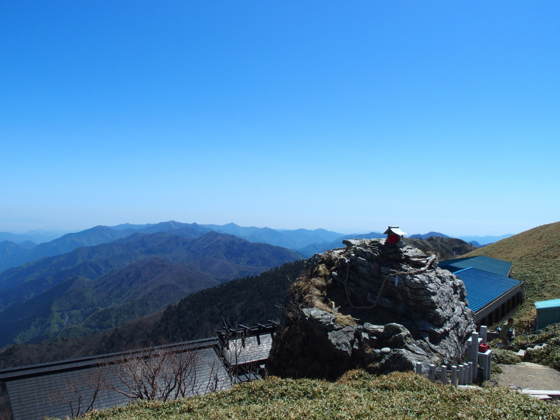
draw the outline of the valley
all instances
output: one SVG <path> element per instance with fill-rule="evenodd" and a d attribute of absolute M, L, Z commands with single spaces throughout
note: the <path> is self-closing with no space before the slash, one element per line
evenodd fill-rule
<path fill-rule="evenodd" d="M 116 351 L 158 343 L 197 339 L 212 336 L 224 321 L 234 324 L 259 322 L 269 319 L 278 320 L 288 285 L 302 273 L 304 256 L 323 247 L 340 248 L 344 238 L 375 238 L 384 236 L 375 232 L 347 235 L 321 230 L 276 231 L 266 228 L 245 228 L 232 224 L 221 226 L 164 222 L 150 225 L 120 225 L 112 227 L 100 226 L 73 234 L 69 234 L 38 246 L 45 257 L 0 272 L 0 312 L 1 338 L 0 367 L 37 363 Z M 462 240 L 440 236 L 441 237 L 407 238 L 408 242 L 428 253 L 435 253 L 442 260 L 476 249 Z M 272 244 L 290 244 L 303 247 L 304 253 Z"/>

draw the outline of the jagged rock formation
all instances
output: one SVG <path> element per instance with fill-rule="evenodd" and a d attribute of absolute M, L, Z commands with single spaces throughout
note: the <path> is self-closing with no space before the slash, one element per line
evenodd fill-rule
<path fill-rule="evenodd" d="M 382 372 L 410 370 L 418 360 L 424 364 L 458 364 L 461 360 L 467 338 L 475 328 L 472 311 L 466 307 L 466 292 L 463 282 L 449 271 L 438 268 L 436 256 L 428 257 L 421 251 L 401 243 L 386 245 L 384 240 L 344 240 L 348 248 L 332 250 L 323 254 L 317 254 L 308 260 L 304 273 L 291 287 L 288 293 L 281 330 L 275 337 L 267 364 L 268 374 L 286 377 L 311 377 L 335 379 L 347 370 L 360 367 L 373 372 Z"/>

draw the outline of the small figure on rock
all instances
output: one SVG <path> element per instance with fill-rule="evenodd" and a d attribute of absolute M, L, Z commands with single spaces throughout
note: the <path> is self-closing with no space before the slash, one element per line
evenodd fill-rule
<path fill-rule="evenodd" d="M 513 337 L 514 332 L 513 331 L 512 327 L 513 327 L 514 318 L 509 318 L 502 326 L 500 330 L 499 337 L 503 344 L 504 348 L 508 348 L 510 346 L 510 342 Z"/>

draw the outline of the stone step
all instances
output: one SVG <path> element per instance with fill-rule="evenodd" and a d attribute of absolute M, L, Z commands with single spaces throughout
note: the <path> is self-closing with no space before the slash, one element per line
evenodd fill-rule
<path fill-rule="evenodd" d="M 552 400 L 552 397 L 548 395 L 541 395 L 527 394 L 537 399 L 545 401 L 549 401 Z"/>
<path fill-rule="evenodd" d="M 542 395 L 555 396 L 560 397 L 560 390 L 538 390 L 528 389 L 524 389 L 520 391 L 525 394 L 532 395 Z"/>

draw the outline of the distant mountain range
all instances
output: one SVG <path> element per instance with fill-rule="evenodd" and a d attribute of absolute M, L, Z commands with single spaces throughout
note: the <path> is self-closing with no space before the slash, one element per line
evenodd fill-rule
<path fill-rule="evenodd" d="M 385 238 L 386 235 L 376 232 L 369 232 L 371 233 L 358 234 L 354 234 L 342 235 L 333 240 L 327 242 L 315 243 L 306 246 L 298 250 L 299 252 L 308 257 L 310 257 L 316 253 L 322 253 L 326 250 L 334 249 L 344 247 L 342 241 L 346 239 L 366 239 Z"/>
<path fill-rule="evenodd" d="M 448 238 L 450 237 L 441 233 L 432 231 L 425 234 L 415 234 L 408 236 L 409 238 L 426 239 L 433 237 L 437 237 Z"/>
<path fill-rule="evenodd" d="M 454 258 L 475 250 L 478 248 L 460 239 L 437 236 L 431 236 L 424 239 L 411 237 L 403 239 L 407 244 L 423 251 L 428 254 L 435 254 L 438 258 L 441 261 Z"/>
<path fill-rule="evenodd" d="M 231 223 L 223 226 L 213 225 L 204 226 L 195 223 L 190 224 L 171 221 L 157 224 L 136 225 L 126 224 L 111 227 L 99 226 L 79 232 L 67 234 L 54 240 L 38 245 L 30 243 L 22 243 L 18 244 L 12 241 L 0 241 L 0 273 L 4 270 L 37 260 L 41 258 L 59 255 L 70 252 L 77 248 L 97 245 L 128 237 L 136 233 L 142 233 L 146 234 L 160 232 L 168 233 L 188 238 L 195 238 L 212 231 L 233 235 L 247 240 L 254 243 L 263 243 L 296 250 L 315 242 L 329 241 L 343 235 L 321 229 L 315 230 L 308 230 L 302 229 L 280 232 L 269 228 L 241 227 Z"/>
<path fill-rule="evenodd" d="M 121 319 L 125 309 L 133 307 L 137 295 L 126 291 L 131 288 L 117 286 L 114 293 L 109 292 L 106 299 L 100 292 L 131 277 L 137 270 L 151 272 L 151 264 L 158 264 L 159 258 L 166 260 L 170 273 L 178 260 L 173 260 L 167 255 L 186 255 L 188 250 L 170 252 L 154 260 L 142 259 L 100 276 L 97 280 L 72 277 L 61 283 L 60 289 L 53 291 L 51 300 L 45 299 L 35 301 L 38 307 L 50 308 L 35 318 L 35 324 L 48 323 L 57 318 L 72 326 L 36 336 L 30 342 L 45 338 L 74 337 L 70 340 L 43 341 L 40 345 L 24 344 L 7 347 L 0 355 L 0 368 L 110 352 L 161 342 L 199 338 L 212 335 L 224 318 L 232 323 L 260 322 L 279 317 L 279 310 L 276 305 L 282 302 L 286 289 L 303 268 L 303 261 L 295 261 L 256 276 L 252 275 L 198 291 L 177 299 L 177 303 L 162 310 L 128 321 L 110 330 L 99 329 L 97 333 L 79 337 L 75 336 L 97 329 L 102 320 Z M 545 274 L 536 266 L 527 265 L 527 270 L 516 272 L 522 280 L 528 279 L 537 272 L 537 277 L 548 278 L 546 273 L 556 272 L 558 257 L 558 224 L 542 227 L 486 247 L 474 250 L 472 255 L 489 255 L 506 260 L 532 261 L 538 257 L 539 264 L 552 264 Z M 405 238 L 407 242 L 427 252 L 436 252 L 441 260 L 452 257 L 453 251 L 457 256 L 475 248 L 459 239 L 444 237 L 436 232 L 423 235 L 427 239 Z M 122 294 L 122 298 L 112 306 L 108 306 L 96 314 L 90 314 L 84 309 L 83 321 L 78 318 L 79 311 L 68 311 L 66 305 L 81 296 L 84 302 L 91 302 L 94 298 L 105 306 L 111 297 Z M 73 260 L 79 265 L 68 269 L 78 271 L 83 252 L 93 255 L 102 254 L 103 246 L 75 250 L 72 258 L 60 255 L 60 261 L 63 266 Z M 160 249 L 156 245 L 160 239 L 164 249 L 167 242 L 157 234 L 119 239 L 115 242 L 120 246 L 146 237 L 146 244 L 154 243 L 146 249 Z M 41 270 L 41 265 L 39 261 L 17 269 L 33 278 L 32 273 L 25 271 L 29 265 Z M 114 228 L 123 231 L 139 227 L 127 225 Z M 537 289 L 544 295 L 551 290 L 551 286 Z M 545 245 L 538 239 L 544 235 L 547 239 Z M 385 236 L 373 231 L 368 236 Z M 175 242 L 189 239 L 175 236 Z M 343 236 L 356 238 L 363 235 L 357 234 Z M 0 279 L 9 274 L 10 270 L 1 274 Z M 199 248 L 204 248 L 205 240 L 200 243 Z M 213 255 L 226 253 L 217 250 Z M 4 310 L 11 310 L 13 304 Z M 149 253 L 142 250 L 141 255 Z M 343 246 L 337 242 L 336 247 Z M 180 265 L 189 268 L 193 266 Z"/>
<path fill-rule="evenodd" d="M 54 234 L 49 232 L 18 235 L 0 231 L 0 273 L 6 269 L 14 267 L 46 257 L 54 256 L 69 252 L 79 247 L 92 246 L 110 242 L 127 237 L 135 233 L 148 233 L 163 232 L 189 238 L 197 237 L 212 231 L 236 236 L 254 243 L 264 243 L 296 250 L 306 257 L 325 250 L 341 247 L 343 239 L 378 238 L 385 236 L 378 232 L 347 234 L 346 235 L 322 229 L 310 230 L 303 229 L 289 230 L 277 230 L 268 228 L 242 227 L 232 223 L 224 225 L 201 225 L 194 223 L 190 224 L 171 221 L 155 224 L 123 224 L 111 227 L 99 226 L 76 233 L 70 233 L 38 245 L 29 238 L 41 239 Z M 495 242 L 512 235 L 500 236 L 463 236 L 459 238 L 476 246 L 480 246 Z M 416 234 L 408 237 L 426 239 L 430 237 L 450 237 L 442 233 L 436 232 L 430 232 L 426 234 Z"/>
<path fill-rule="evenodd" d="M 260 242 L 292 249 L 298 250 L 311 244 L 332 241 L 342 236 L 340 233 L 329 231 L 322 229 L 310 230 L 302 229 L 281 231 L 268 228 L 244 227 L 231 223 L 223 226 L 213 225 L 203 225 L 206 227 L 219 232 L 234 235 L 248 240 L 252 242 Z"/>
<path fill-rule="evenodd" d="M 148 234 L 137 233 L 111 242 L 93 246 L 82 246 L 64 254 L 44 258 L 0 272 L 0 346 L 16 341 L 21 342 L 65 335 L 79 335 L 112 328 L 126 321 L 149 313 L 175 302 L 189 293 L 236 278 L 257 275 L 273 267 L 303 258 L 298 252 L 271 245 L 251 242 L 234 236 L 211 231 L 202 235 L 182 225 L 173 231 L 190 237 L 174 235 L 163 232 Z M 125 232 L 95 227 L 96 239 L 106 232 Z"/>
<path fill-rule="evenodd" d="M 330 249 L 342 247 L 343 239 L 380 238 L 386 236 L 379 232 L 345 235 L 322 229 L 275 230 L 270 228 L 242 227 L 232 223 L 223 226 L 190 224 L 172 221 L 155 224 L 135 225 L 99 226 L 76 233 L 71 233 L 37 245 L 27 239 L 18 243 L 6 240 L 0 242 L 0 346 L 13 342 L 35 341 L 60 337 L 73 337 L 110 329 L 127 321 L 159 310 L 196 291 L 237 278 L 257 275 L 271 268 Z M 472 251 L 474 247 L 462 241 L 437 232 L 410 236 L 406 241 L 426 251 L 436 253 L 441 260 Z M 0 238 L 25 239 L 21 236 L 3 233 Z M 481 243 L 493 237 L 477 238 Z"/>
<path fill-rule="evenodd" d="M 63 232 L 55 231 L 36 230 L 34 231 L 30 231 L 24 234 L 17 234 L 6 232 L 0 232 L 0 242 L 7 241 L 13 242 L 18 244 L 22 244 L 24 242 L 32 243 L 34 246 L 40 243 L 47 242 L 51 241 L 63 235 Z"/>

